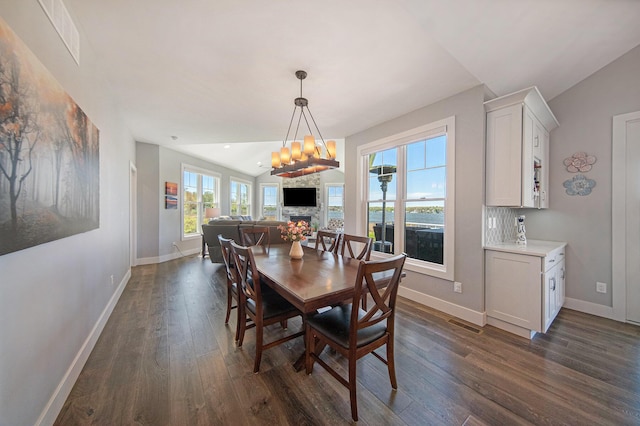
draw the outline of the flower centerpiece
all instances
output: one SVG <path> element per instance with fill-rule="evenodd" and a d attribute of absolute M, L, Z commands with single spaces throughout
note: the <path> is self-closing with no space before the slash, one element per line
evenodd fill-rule
<path fill-rule="evenodd" d="M 309 230 L 308 222 L 302 221 L 294 222 L 290 221 L 285 225 L 278 226 L 283 240 L 292 242 L 292 246 L 289 254 L 292 259 L 301 259 L 304 253 L 300 243 L 306 239 L 305 235 Z"/>

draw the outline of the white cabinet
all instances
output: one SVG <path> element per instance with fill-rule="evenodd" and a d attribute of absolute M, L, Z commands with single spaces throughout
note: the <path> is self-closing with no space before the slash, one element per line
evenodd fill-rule
<path fill-rule="evenodd" d="M 514 244 L 503 244 L 487 247 L 485 253 L 485 283 L 486 287 L 485 298 L 487 323 L 524 337 L 531 338 L 537 332 L 546 332 L 548 328 L 564 303 L 564 284 L 565 268 L 564 255 L 565 243 L 530 240 L 525 247 Z"/>
<path fill-rule="evenodd" d="M 549 132 L 558 126 L 558 122 L 537 89 L 534 87 L 485 102 L 486 120 L 486 206 L 548 208 L 548 174 Z"/>

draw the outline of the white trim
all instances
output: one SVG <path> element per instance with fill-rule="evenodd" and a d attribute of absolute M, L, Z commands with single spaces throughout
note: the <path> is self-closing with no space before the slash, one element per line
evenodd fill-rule
<path fill-rule="evenodd" d="M 571 298 L 566 298 L 565 296 L 565 301 L 562 307 L 569 309 L 597 316 L 615 320 L 617 319 L 615 316 L 614 309 L 608 306 Z"/>
<path fill-rule="evenodd" d="M 455 115 L 450 117 L 361 145 L 357 149 L 358 167 L 356 188 L 359 192 L 358 196 L 361 201 L 356 204 L 356 220 L 357 232 L 367 234 L 366 221 L 368 181 L 365 177 L 368 166 L 366 156 L 372 153 L 391 148 L 398 148 L 400 153 L 410 143 L 443 135 L 447 136 L 446 156 L 447 160 L 446 169 L 445 226 L 443 265 L 438 265 L 415 259 L 407 261 L 404 267 L 415 272 L 453 281 L 455 272 L 455 154 Z M 405 193 L 404 189 L 406 176 L 397 179 L 397 200 L 392 200 L 399 208 L 395 209 L 395 223 L 403 222 Z M 398 167 L 406 171 L 404 156 L 399 154 Z M 404 245 L 402 233 L 395 233 L 396 244 Z M 372 253 L 372 258 L 386 256 Z"/>
<path fill-rule="evenodd" d="M 342 187 L 342 195 L 343 220 L 344 220 L 345 204 L 345 186 L 344 182 L 340 183 L 339 181 L 335 183 L 325 183 L 324 188 L 324 197 L 323 204 L 321 204 L 320 209 L 325 211 L 323 213 L 324 224 L 325 228 L 329 223 L 329 190 L 328 192 L 329 187 Z"/>
<path fill-rule="evenodd" d="M 192 255 L 201 253 L 201 248 L 194 248 L 192 249 L 188 249 L 182 250 L 182 253 L 177 252 L 159 256 L 143 258 L 137 258 L 137 264 L 140 265 L 156 264 L 180 258 L 184 256 Z"/>
<path fill-rule="evenodd" d="M 253 216 L 253 207 L 254 207 L 252 202 L 253 198 L 253 182 L 244 179 L 233 177 L 235 176 L 230 176 L 229 181 L 229 203 L 230 215 L 234 215 L 231 211 L 232 205 L 231 207 L 232 187 L 234 182 L 247 185 L 249 194 L 248 193 L 249 211 L 249 216 Z M 246 216 L 245 214 L 240 216 Z"/>
<path fill-rule="evenodd" d="M 626 202 L 626 171 L 627 167 L 626 156 L 626 126 L 628 122 L 640 120 L 640 111 L 613 116 L 612 137 L 612 300 L 612 306 L 613 319 L 620 321 L 626 321 Z"/>
<path fill-rule="evenodd" d="M 486 313 L 473 310 L 444 300 L 401 286 L 400 286 L 397 294 L 418 303 L 445 313 L 482 327 L 487 323 Z"/>
<path fill-rule="evenodd" d="M 131 269 L 129 269 L 123 278 L 88 335 L 77 354 L 58 385 L 34 425 L 50 425 L 54 423 L 71 391 L 95 345 L 118 301 L 131 276 Z"/>
<path fill-rule="evenodd" d="M 259 207 L 258 205 L 260 217 L 262 217 L 264 212 L 264 187 L 276 187 L 276 220 L 281 220 L 282 216 L 281 209 L 281 201 L 280 192 L 281 194 L 280 184 L 277 182 L 264 182 L 259 184 Z"/>
<path fill-rule="evenodd" d="M 202 175 L 213 177 L 215 180 L 214 197 L 213 204 L 221 208 L 221 184 L 222 176 L 220 173 L 199 167 L 190 165 L 187 163 L 181 163 L 180 186 L 178 195 L 180 214 L 180 229 L 179 233 L 182 241 L 186 241 L 195 237 L 200 237 L 201 228 L 194 234 L 184 234 L 184 175 L 185 171 Z M 202 178 L 199 178 L 198 187 L 198 204 L 202 203 Z"/>

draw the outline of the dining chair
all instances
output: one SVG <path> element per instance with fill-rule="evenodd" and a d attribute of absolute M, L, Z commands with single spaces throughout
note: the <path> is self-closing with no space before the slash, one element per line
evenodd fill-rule
<path fill-rule="evenodd" d="M 370 258 L 372 248 L 373 240 L 371 237 L 359 236 L 347 234 L 343 234 L 342 239 L 342 245 L 340 253 L 343 256 L 354 258 L 360 260 L 368 261 Z"/>
<path fill-rule="evenodd" d="M 338 249 L 340 244 L 341 234 L 335 231 L 325 230 L 321 230 L 317 232 L 315 245 L 315 249 L 325 251 L 336 253 Z"/>
<path fill-rule="evenodd" d="M 307 317 L 305 321 L 306 339 L 305 365 L 307 374 L 311 374 L 314 362 L 318 363 L 343 385 L 349 389 L 352 417 L 354 421 L 358 421 L 357 406 L 357 397 L 356 368 L 357 360 L 370 353 L 387 365 L 392 388 L 397 389 L 394 355 L 394 330 L 396 298 L 400 279 L 406 257 L 404 253 L 388 259 L 377 261 L 363 261 L 359 266 L 353 299 L 349 304 L 335 306 L 330 310 Z M 348 359 L 348 378 L 344 377 L 326 363 L 320 356 L 320 351 L 327 345 Z M 359 309 L 361 298 L 366 294 L 365 290 L 371 294 L 374 302 L 369 310 Z M 374 351 L 386 344 L 386 359 Z M 384 279 L 384 288 L 379 289 L 380 283 L 375 280 Z"/>
<path fill-rule="evenodd" d="M 304 334 L 304 315 L 285 299 L 275 292 L 263 292 L 259 273 L 256 268 L 253 253 L 250 248 L 231 242 L 238 279 L 240 284 L 239 297 L 244 314 L 250 318 L 255 326 L 256 332 L 256 351 L 254 365 L 254 374 L 259 371 L 263 351 L 300 336 Z M 303 319 L 303 327 L 301 331 L 283 337 L 268 343 L 263 342 L 264 327 L 284 321 L 300 315 Z M 246 329 L 246 321 L 239 321 L 240 326 L 239 333 L 238 346 L 242 346 Z"/>
<path fill-rule="evenodd" d="M 232 308 L 233 309 L 237 309 L 237 315 L 235 341 L 238 341 L 239 336 L 240 324 L 241 319 L 245 318 L 242 314 L 242 309 L 240 308 L 237 281 L 238 283 L 237 274 L 234 262 L 231 244 L 232 240 L 233 239 L 225 238 L 220 233 L 218 236 L 218 240 L 220 244 L 221 252 L 226 269 L 227 279 L 226 277 L 227 289 L 227 308 L 225 320 L 225 324 L 228 324 Z M 235 299 L 235 305 L 232 304 Z"/>
<path fill-rule="evenodd" d="M 270 228 L 267 226 L 256 226 L 252 227 L 240 228 L 240 233 L 242 244 L 245 246 L 262 246 L 268 251 L 270 244 Z"/>

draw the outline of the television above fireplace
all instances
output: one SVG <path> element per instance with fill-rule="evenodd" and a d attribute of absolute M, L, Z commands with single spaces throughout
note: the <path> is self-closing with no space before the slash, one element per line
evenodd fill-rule
<path fill-rule="evenodd" d="M 283 188 L 283 205 L 286 207 L 316 207 L 317 205 L 316 199 L 317 195 L 317 191 L 316 188 Z"/>

